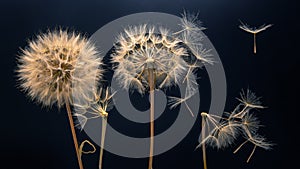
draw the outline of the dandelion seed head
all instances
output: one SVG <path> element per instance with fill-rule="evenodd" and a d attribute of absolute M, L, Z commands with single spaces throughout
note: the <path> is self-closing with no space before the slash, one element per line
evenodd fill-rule
<path fill-rule="evenodd" d="M 177 84 L 185 79 L 188 85 L 187 93 L 194 94 L 195 88 L 193 78 L 191 78 L 194 69 L 202 66 L 206 63 L 212 64 L 213 62 L 211 52 L 209 49 L 205 49 L 202 43 L 203 38 L 202 27 L 200 27 L 197 18 L 198 15 L 192 15 L 185 13 L 182 15 L 181 24 L 182 30 L 174 33 L 166 28 L 151 26 L 145 24 L 137 26 L 131 26 L 123 31 L 116 40 L 115 51 L 112 55 L 112 62 L 116 63 L 115 76 L 118 80 L 123 88 L 127 90 L 132 87 L 136 89 L 141 93 L 144 93 L 147 88 L 149 88 L 148 79 L 148 70 L 153 70 L 156 79 L 155 83 L 158 88 L 168 87 L 174 84 Z"/>
<path fill-rule="evenodd" d="M 113 108 L 112 99 L 113 95 L 114 97 L 115 92 L 111 92 L 111 88 L 107 87 L 107 88 L 102 87 L 98 87 L 100 88 L 94 92 L 92 100 L 89 104 L 84 106 L 79 104 L 75 104 L 74 107 L 76 113 L 73 115 L 77 118 L 76 125 L 76 126 L 82 130 L 86 124 L 88 120 L 102 117 L 103 118 L 107 118 L 109 114 L 109 111 Z"/>
<path fill-rule="evenodd" d="M 168 86 L 178 82 L 181 78 L 181 74 L 187 69 L 187 63 L 180 57 L 187 54 L 186 49 L 179 45 L 180 40 L 175 37 L 171 37 L 168 30 L 160 27 L 156 32 L 154 27 L 143 25 L 132 27 L 125 29 L 125 34 L 121 34 L 117 39 L 118 45 L 116 45 L 116 52 L 112 56 L 112 61 L 118 64 L 117 68 L 115 71 L 116 76 L 119 80 L 124 88 L 129 89 L 131 85 L 132 85 L 142 93 L 148 87 L 147 80 L 148 74 L 147 70 L 154 70 L 155 76 L 159 80 L 161 80 L 160 87 Z"/>
<path fill-rule="evenodd" d="M 115 66 L 114 75 L 122 87 L 127 90 L 130 88 L 135 88 L 138 92 L 143 93 L 149 88 L 149 83 L 148 70 L 153 70 L 154 75 L 155 87 L 159 89 L 171 86 L 175 84 L 185 83 L 188 85 L 185 98 L 195 94 L 197 84 L 195 78 L 191 78 L 194 74 L 194 70 L 202 66 L 207 63 L 211 64 L 214 62 L 212 58 L 211 50 L 205 48 L 202 42 L 205 36 L 202 32 L 203 29 L 200 25 L 200 21 L 197 19 L 198 15 L 183 12 L 180 25 L 182 29 L 174 33 L 166 27 L 156 26 L 150 26 L 146 24 L 135 26 L 130 26 L 123 31 L 117 38 L 114 47 L 114 51 L 111 56 L 112 60 Z"/>
<path fill-rule="evenodd" d="M 101 72 L 98 68 L 100 65 L 99 54 L 94 46 L 86 39 L 79 34 L 72 32 L 65 31 L 60 29 L 61 30 L 50 31 L 44 34 L 38 35 L 36 39 L 29 42 L 29 46 L 22 50 L 22 54 L 18 57 L 18 65 L 17 72 L 21 88 L 28 92 L 28 95 L 33 99 L 46 106 L 52 106 L 55 102 L 59 108 L 66 102 L 66 98 L 70 102 L 72 102 L 71 96 L 73 89 L 73 81 L 78 87 L 78 89 L 85 90 L 90 90 L 88 83 L 92 83 L 95 79 L 100 78 Z"/>

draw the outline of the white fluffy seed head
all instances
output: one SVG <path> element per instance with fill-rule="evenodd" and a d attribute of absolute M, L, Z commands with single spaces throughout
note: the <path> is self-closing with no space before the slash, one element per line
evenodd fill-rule
<path fill-rule="evenodd" d="M 210 49 L 206 49 L 203 44 L 204 35 L 202 32 L 203 28 L 197 18 L 198 15 L 195 15 L 184 12 L 181 21 L 181 30 L 174 33 L 166 28 L 150 26 L 146 25 L 132 26 L 124 30 L 124 32 L 116 39 L 115 50 L 111 56 L 112 57 L 112 61 L 116 66 L 114 70 L 115 76 L 121 86 L 128 90 L 128 89 L 132 87 L 143 93 L 149 88 L 149 71 L 150 69 L 154 71 L 154 82 L 157 88 L 162 88 L 177 84 L 184 83 L 187 85 L 184 98 L 176 99 L 171 100 L 169 103 L 173 108 L 190 98 L 198 91 L 197 88 L 198 85 L 193 71 L 207 63 L 211 64 L 213 63 L 211 51 Z"/>
<path fill-rule="evenodd" d="M 28 47 L 22 50 L 22 52 L 18 59 L 17 75 L 20 83 L 20 87 L 26 91 L 30 97 L 45 106 L 51 106 L 56 103 L 59 108 L 67 102 L 65 101 L 72 102 L 72 93 L 75 94 L 87 90 L 93 90 L 90 85 L 100 78 L 102 72 L 99 68 L 101 62 L 99 59 L 99 54 L 94 45 L 90 43 L 87 39 L 74 32 L 70 32 L 59 29 L 61 30 L 49 31 L 44 34 L 38 35 L 35 40 L 29 41 Z M 74 86 L 76 86 L 76 90 L 82 90 L 80 91 L 73 91 L 75 90 Z"/>
<path fill-rule="evenodd" d="M 115 76 L 121 85 L 126 89 L 134 86 L 141 94 L 149 87 L 147 73 L 149 69 L 154 70 L 155 81 L 156 87 L 159 88 L 167 87 L 172 85 L 185 82 L 189 85 L 187 89 L 188 97 L 195 94 L 195 81 L 191 77 L 193 70 L 204 65 L 206 63 L 212 64 L 213 62 L 211 55 L 210 50 L 205 48 L 203 44 L 204 35 L 202 32 L 203 28 L 197 18 L 197 14 L 195 15 L 184 12 L 180 23 L 181 29 L 177 32 L 174 33 L 166 28 L 162 27 L 149 26 L 145 24 L 137 26 L 132 26 L 124 30 L 124 32 L 116 39 L 115 50 L 112 55 L 112 62 L 116 63 Z"/>
<path fill-rule="evenodd" d="M 160 27 L 157 31 L 154 27 L 147 27 L 147 25 L 141 25 L 139 26 L 131 27 L 127 29 L 118 37 L 116 45 L 115 53 L 112 54 L 112 62 L 117 63 L 117 67 L 115 71 L 115 74 L 122 86 L 127 89 L 132 86 L 136 88 L 139 92 L 143 93 L 148 86 L 148 70 L 150 69 L 154 71 L 156 79 L 156 83 L 160 88 L 171 85 L 178 82 L 180 80 L 183 73 L 187 68 L 187 63 L 180 57 L 187 55 L 186 49 L 179 45 L 180 40 L 175 37 L 169 36 L 169 30 Z M 156 31 L 159 33 L 154 33 Z"/>

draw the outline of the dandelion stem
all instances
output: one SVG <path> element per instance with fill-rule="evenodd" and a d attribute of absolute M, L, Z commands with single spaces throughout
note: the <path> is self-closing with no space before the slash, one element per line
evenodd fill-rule
<path fill-rule="evenodd" d="M 249 162 L 254 153 L 257 146 L 255 145 L 250 155 L 247 160 L 247 164 Z"/>
<path fill-rule="evenodd" d="M 254 37 L 254 52 L 256 55 L 256 33 L 253 33 Z"/>
<path fill-rule="evenodd" d="M 99 164 L 99 169 L 102 169 L 103 157 L 104 144 L 105 140 L 106 131 L 107 121 L 107 117 L 102 117 L 102 125 L 101 138 L 100 149 Z"/>
<path fill-rule="evenodd" d="M 244 105 L 246 106 L 238 113 L 233 116 L 237 118 L 242 118 L 245 114 L 247 112 L 245 112 L 248 107 L 248 105 Z"/>
<path fill-rule="evenodd" d="M 206 152 L 205 141 L 202 145 L 203 162 L 204 169 L 207 169 L 207 163 L 206 156 Z M 205 140 L 205 120 L 206 117 L 203 113 L 202 118 L 202 131 L 201 133 L 202 137 L 202 141 Z"/>
<path fill-rule="evenodd" d="M 67 111 L 69 122 L 72 134 L 74 144 L 76 152 L 78 162 L 79 166 L 80 169 L 83 169 L 83 166 L 82 161 L 80 157 L 80 155 L 78 143 L 76 134 L 75 129 L 75 128 L 74 124 L 71 110 L 70 105 L 68 99 L 65 99 L 65 103 Z"/>
<path fill-rule="evenodd" d="M 233 152 L 234 154 L 238 152 L 241 147 L 249 141 L 248 139 L 245 141 Z"/>
<path fill-rule="evenodd" d="M 79 149 L 79 154 L 81 159 L 82 154 L 90 154 L 96 152 L 96 148 L 95 147 L 90 141 L 86 140 L 85 140 L 80 144 Z M 94 149 L 90 151 L 84 151 L 83 148 L 86 142 L 88 144 Z"/>
<path fill-rule="evenodd" d="M 152 169 L 153 158 L 154 144 L 154 88 L 155 84 L 154 79 L 154 74 L 153 69 L 149 69 L 148 71 L 149 75 L 148 80 L 149 80 L 150 96 L 150 145 L 149 156 L 149 160 L 148 169 Z"/>

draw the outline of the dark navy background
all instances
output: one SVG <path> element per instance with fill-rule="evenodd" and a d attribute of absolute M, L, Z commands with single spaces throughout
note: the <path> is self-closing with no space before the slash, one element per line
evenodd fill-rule
<path fill-rule="evenodd" d="M 297 109 L 299 98 L 298 70 L 299 66 L 299 18 L 296 11 L 300 10 L 298 5 L 294 1 L 254 0 L 218 0 L 133 0 L 107 1 L 95 0 L 91 1 L 59 0 L 44 1 L 34 0 L 28 1 L 18 0 L 1 0 L 0 5 L 0 39 L 1 43 L 0 57 L 1 99 L 0 128 L 0 169 L 77 169 L 77 163 L 66 113 L 64 109 L 58 111 L 55 107 L 48 109 L 34 103 L 16 87 L 16 79 L 14 71 L 16 67 L 16 56 L 20 50 L 27 45 L 27 40 L 32 38 L 37 33 L 60 26 L 67 27 L 91 35 L 102 26 L 109 22 L 122 16 L 139 12 L 163 12 L 178 15 L 185 9 L 194 12 L 200 11 L 199 18 L 208 29 L 204 31 L 211 41 L 218 52 L 226 72 L 228 92 L 226 106 L 227 111 L 232 110 L 237 102 L 235 98 L 242 88 L 249 88 L 261 96 L 263 102 L 268 108 L 258 113 L 258 117 L 264 126 L 260 131 L 264 133 L 267 138 L 276 144 L 270 152 L 258 148 L 249 164 L 245 162 L 251 151 L 252 146 L 246 146 L 236 154 L 232 154 L 234 147 L 223 150 L 208 149 L 208 169 L 222 168 L 231 169 L 283 169 L 291 166 L 295 158 L 293 153 L 298 154 L 297 126 L 296 122 L 299 109 Z M 202 157 L 200 149 L 194 151 L 200 130 L 200 119 L 196 125 L 183 141 L 171 150 L 154 158 L 154 169 L 177 169 L 181 168 L 194 169 L 202 168 Z M 147 167 L 148 159 L 131 159 L 121 157 L 105 152 L 103 169 L 118 169 L 123 168 L 142 169 Z M 237 28 L 240 20 L 254 26 L 271 23 L 275 25 L 257 36 L 257 55 L 253 54 L 253 36 Z M 98 153 L 91 155 L 84 155 L 83 160 L 86 169 L 96 169 L 98 162 Z M 115 120 L 116 128 L 126 128 L 126 123 L 118 124 Z M 158 127 L 165 123 L 161 119 L 157 124 L 156 130 L 162 130 Z M 142 130 L 130 125 L 131 132 Z M 143 135 L 148 135 L 147 124 Z M 86 137 L 81 132 L 80 141 Z M 208 80 L 205 76 L 201 80 Z"/>

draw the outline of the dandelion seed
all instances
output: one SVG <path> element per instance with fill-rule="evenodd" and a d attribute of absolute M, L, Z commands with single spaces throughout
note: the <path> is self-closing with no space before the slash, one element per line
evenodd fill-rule
<path fill-rule="evenodd" d="M 256 108 L 265 108 L 259 104 L 261 104 L 260 100 L 255 95 L 255 94 L 248 89 L 246 92 L 242 90 L 240 99 L 238 99 L 241 103 L 231 112 L 225 112 L 222 116 L 212 115 L 205 113 L 206 112 L 201 113 L 202 119 L 202 138 L 201 143 L 196 148 L 202 146 L 203 160 L 206 160 L 206 154 L 205 145 L 218 148 L 218 149 L 226 147 L 233 144 L 236 139 L 241 135 L 246 139 L 234 152 L 235 153 L 244 145 L 249 142 L 253 144 L 254 147 L 247 160 L 248 163 L 253 155 L 256 148 L 260 147 L 267 150 L 271 148 L 272 144 L 267 142 L 265 138 L 258 134 L 258 130 L 261 125 L 260 124 L 257 117 L 250 111 Z M 204 168 L 207 168 L 206 161 L 202 161 L 204 162 Z M 206 136 L 206 131 L 210 131 Z"/>
<path fill-rule="evenodd" d="M 258 34 L 258 33 L 263 31 L 272 26 L 272 24 L 264 25 L 260 26 L 257 30 L 257 28 L 252 28 L 248 25 L 241 22 L 241 25 L 238 27 L 241 29 L 252 34 L 253 34 L 254 38 L 254 53 L 256 53 L 256 34 Z"/>
<path fill-rule="evenodd" d="M 198 19 L 199 13 L 192 13 L 185 11 L 180 15 L 182 16 L 181 20 L 181 24 L 179 24 L 183 29 L 175 33 L 176 34 L 182 33 L 184 31 L 190 32 L 194 32 L 198 33 L 198 32 L 206 29 L 203 27 L 202 26 L 202 22 Z M 198 36 L 198 38 L 195 38 L 194 36 L 194 40 L 200 42 L 200 41 L 202 37 L 203 36 Z M 198 43 L 194 43 L 198 45 L 200 44 Z M 189 40 L 188 42 L 190 42 Z M 200 37 L 200 40 L 199 38 Z"/>
<path fill-rule="evenodd" d="M 240 98 L 237 98 L 241 103 L 236 107 L 232 113 L 231 112 L 230 118 L 239 118 L 241 119 L 247 115 L 251 109 L 260 109 L 265 108 L 265 107 L 261 105 L 260 98 L 258 97 L 256 97 L 255 93 L 251 92 L 248 88 L 247 91 L 242 90 L 240 94 Z"/>
<path fill-rule="evenodd" d="M 70 106 L 72 103 L 73 94 L 77 95 L 83 91 L 89 91 L 94 89 L 89 87 L 93 82 L 99 78 L 102 72 L 98 68 L 101 63 L 99 59 L 99 54 L 93 44 L 79 34 L 72 32 L 64 31 L 60 29 L 52 32 L 50 31 L 44 34 L 38 35 L 35 40 L 29 41 L 28 48 L 22 49 L 22 53 L 18 59 L 18 66 L 17 70 L 20 87 L 33 99 L 45 106 L 51 106 L 55 103 L 59 109 L 62 105 L 66 106 L 74 144 L 80 169 L 84 169 L 81 161 L 78 149 L 79 149 Z M 75 83 L 78 87 L 74 90 L 73 83 Z"/>
<path fill-rule="evenodd" d="M 247 107 L 256 108 L 264 108 L 264 106 L 261 106 L 261 102 L 259 97 L 256 97 L 255 93 L 251 92 L 248 88 L 246 92 L 243 89 L 240 95 L 240 98 L 237 99 Z"/>

